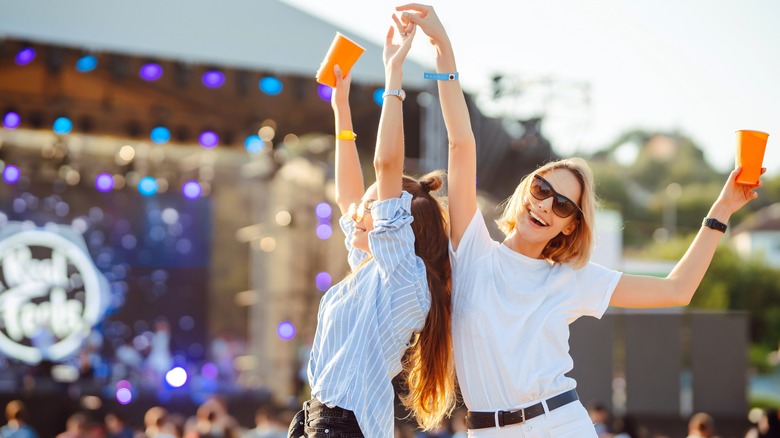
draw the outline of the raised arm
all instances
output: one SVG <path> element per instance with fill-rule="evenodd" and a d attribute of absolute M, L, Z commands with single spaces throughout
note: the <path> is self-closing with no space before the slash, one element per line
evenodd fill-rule
<path fill-rule="evenodd" d="M 334 113 L 336 141 L 335 166 L 335 198 L 342 215 L 348 211 L 350 204 L 359 202 L 364 192 L 364 183 L 357 150 L 353 132 L 353 127 L 349 102 L 349 95 L 351 80 L 351 73 L 342 79 L 341 68 L 337 65 L 333 67 L 336 79 L 336 87 L 332 90 L 331 103 Z"/>
<path fill-rule="evenodd" d="M 403 111 L 402 113 L 403 96 L 387 93 L 402 89 L 402 65 L 409 51 L 417 27 L 408 21 L 404 25 L 393 15 L 399 33 L 400 43 L 396 45 L 393 41 L 395 30 L 392 25 L 389 29 L 386 36 L 383 54 L 386 78 L 385 85 L 386 94 L 383 98 L 383 102 L 379 124 L 374 160 L 374 166 L 377 178 L 377 194 L 378 200 L 400 197 L 402 190 L 402 183 L 404 156 Z"/>
<path fill-rule="evenodd" d="M 477 208 L 476 201 L 476 144 L 464 95 L 459 80 L 440 80 L 437 85 L 449 142 L 448 187 L 448 201 L 450 217 L 450 234 L 452 246 L 456 249 Z M 429 38 L 436 50 L 436 68 L 438 73 L 455 73 L 457 70 L 453 48 L 446 32 L 433 7 L 419 4 L 406 4 L 395 9 L 403 12 L 403 17 L 418 25 Z"/>
<path fill-rule="evenodd" d="M 611 306 L 631 308 L 642 308 L 680 306 L 688 305 L 701 282 L 710 264 L 719 243 L 725 233 L 705 226 L 702 226 L 688 250 L 666 278 L 624 274 L 619 281 L 610 301 Z M 711 208 L 707 217 L 716 219 L 725 224 L 733 213 L 758 196 L 754 190 L 759 186 L 746 186 L 735 182 L 740 169 L 732 171 L 720 195 Z"/>

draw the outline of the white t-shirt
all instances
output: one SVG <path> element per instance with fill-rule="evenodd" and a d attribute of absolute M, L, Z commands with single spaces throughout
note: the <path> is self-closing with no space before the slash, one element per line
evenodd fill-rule
<path fill-rule="evenodd" d="M 569 324 L 584 315 L 600 318 L 606 310 L 612 293 L 622 273 L 591 263 L 578 271 L 565 264 L 552 264 L 546 260 L 530 258 L 513 251 L 490 237 L 481 212 L 477 210 L 462 238 L 457 251 L 450 250 L 453 273 L 453 304 L 452 329 L 455 363 L 459 384 L 466 406 L 473 411 L 491 411 L 521 408 L 576 387 L 576 381 L 564 375 L 574 367 L 569 352 Z"/>

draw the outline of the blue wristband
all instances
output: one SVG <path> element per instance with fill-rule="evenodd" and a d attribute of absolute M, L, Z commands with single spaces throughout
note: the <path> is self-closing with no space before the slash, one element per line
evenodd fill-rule
<path fill-rule="evenodd" d="M 459 75 L 457 72 L 453 73 L 430 73 L 426 72 L 424 75 L 424 79 L 443 80 L 459 80 Z"/>

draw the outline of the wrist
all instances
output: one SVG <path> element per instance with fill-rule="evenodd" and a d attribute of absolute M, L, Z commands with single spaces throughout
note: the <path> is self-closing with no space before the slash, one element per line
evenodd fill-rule
<path fill-rule="evenodd" d="M 710 209 L 706 217 L 709 218 L 713 218 L 723 223 L 728 223 L 732 212 L 725 207 L 716 202 Z"/>

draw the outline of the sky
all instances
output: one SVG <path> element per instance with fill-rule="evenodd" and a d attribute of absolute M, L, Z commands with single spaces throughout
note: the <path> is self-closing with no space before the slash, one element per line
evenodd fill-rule
<path fill-rule="evenodd" d="M 707 160 L 721 172 L 734 167 L 735 132 L 738 128 L 758 130 L 770 133 L 763 165 L 772 173 L 780 172 L 780 28 L 780 2 L 773 0 L 657 0 L 653 1 L 605 0 L 480 0 L 477 4 L 452 0 L 432 2 L 452 41 L 462 85 L 467 92 L 477 97 L 482 112 L 515 120 L 545 114 L 543 134 L 551 140 L 557 153 L 566 156 L 598 150 L 614 142 L 621 133 L 634 128 L 682 133 L 704 149 Z M 401 4 L 384 0 L 282 0 L 291 5 L 338 25 L 340 29 L 382 44 L 395 6 Z M 409 57 L 432 68 L 435 54 L 427 39 L 419 32 Z M 493 99 L 492 77 L 501 73 L 506 92 L 500 99 Z"/>

